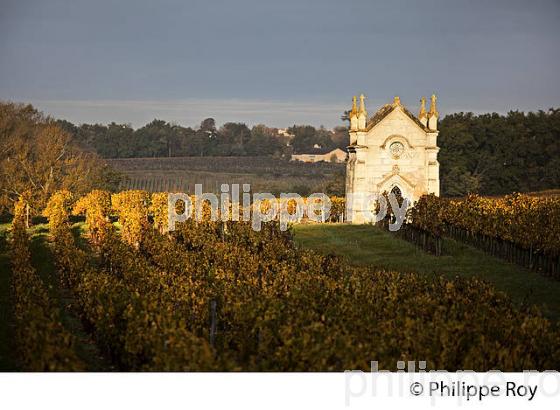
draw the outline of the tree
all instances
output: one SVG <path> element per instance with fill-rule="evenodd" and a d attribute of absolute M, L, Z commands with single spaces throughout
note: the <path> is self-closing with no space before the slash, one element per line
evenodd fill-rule
<path fill-rule="evenodd" d="M 100 161 L 96 154 L 82 151 L 72 139 L 71 135 L 65 131 L 53 120 L 45 117 L 30 105 L 25 106 L 11 103 L 0 103 L 0 186 L 0 205 L 3 211 L 10 210 L 13 202 L 25 193 L 31 207 L 35 213 L 43 207 L 51 194 L 59 189 L 66 189 L 78 194 L 85 193 L 96 187 L 113 187 L 118 181 L 115 173 Z"/>
<path fill-rule="evenodd" d="M 303 125 L 297 126 L 295 125 L 287 130 L 294 135 L 294 137 L 291 143 L 294 149 L 295 153 L 309 152 L 314 146 L 317 143 L 316 130 L 313 126 L 301 126 Z"/>
<path fill-rule="evenodd" d="M 546 112 L 528 113 L 513 111 L 506 115 L 461 113 L 449 115 L 443 118 L 439 125 L 440 133 L 439 137 L 442 190 L 443 195 L 460 196 L 471 192 L 486 195 L 500 195 L 515 191 L 524 192 L 560 187 L 560 137 L 560 109 L 551 109 Z"/>
<path fill-rule="evenodd" d="M 324 128 L 324 126 L 320 126 L 320 127 L 316 132 L 316 144 L 320 146 L 323 149 L 333 149 L 335 148 L 333 140 L 333 132 Z"/>
<path fill-rule="evenodd" d="M 339 148 L 345 150 L 349 144 L 349 137 L 348 128 L 345 126 L 337 126 L 336 128 L 335 126 L 332 136 L 332 140 L 334 147 L 335 148 Z"/>
<path fill-rule="evenodd" d="M 216 128 L 215 121 L 213 118 L 206 118 L 201 122 L 200 129 L 201 130 L 212 134 L 216 132 Z"/>
<path fill-rule="evenodd" d="M 233 155 L 237 156 L 242 155 L 246 155 L 246 146 L 251 137 L 251 130 L 243 123 L 239 123 L 227 122 L 220 129 L 217 136 L 218 140 L 215 155 L 226 156 Z"/>
<path fill-rule="evenodd" d="M 137 151 L 140 157 L 170 157 L 172 152 L 173 142 L 173 135 L 174 133 L 171 125 L 164 121 L 155 119 L 150 123 L 135 131 L 135 141 L 141 148 Z"/>
<path fill-rule="evenodd" d="M 104 149 L 100 155 L 107 157 L 126 158 L 135 156 L 134 147 L 134 131 L 129 124 L 117 124 L 113 122 L 107 126 L 106 139 L 104 142 Z M 96 152 L 100 153 L 97 149 Z"/>
<path fill-rule="evenodd" d="M 178 142 L 179 146 L 176 152 L 179 156 L 191 156 L 198 155 L 194 151 L 192 143 L 195 137 L 196 131 L 189 127 L 186 128 L 177 126 L 175 130 L 176 134 L 176 138 Z"/>
<path fill-rule="evenodd" d="M 261 124 L 253 127 L 250 133 L 250 140 L 246 149 L 248 155 L 270 156 L 276 153 L 281 153 L 283 148 L 281 141 L 276 136 L 276 131 Z"/>

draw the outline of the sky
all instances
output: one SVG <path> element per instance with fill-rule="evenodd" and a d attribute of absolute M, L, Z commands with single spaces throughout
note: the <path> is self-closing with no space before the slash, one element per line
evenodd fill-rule
<path fill-rule="evenodd" d="M 420 1 L 330 0 L 114 0 L 0 0 L 0 100 L 28 102 L 50 115 L 77 123 L 130 123 L 136 128 L 156 118 L 187 126 L 196 126 L 206 117 L 214 117 L 219 125 L 228 121 L 283 127 L 299 124 L 341 126 L 340 114 L 350 107 L 352 96 L 364 92 L 370 114 L 398 95 L 406 106 L 416 112 L 420 97 L 437 93 L 440 114 L 464 111 L 505 113 L 511 110 L 537 110 L 560 106 L 560 0 L 485 0 L 424 0 Z"/>

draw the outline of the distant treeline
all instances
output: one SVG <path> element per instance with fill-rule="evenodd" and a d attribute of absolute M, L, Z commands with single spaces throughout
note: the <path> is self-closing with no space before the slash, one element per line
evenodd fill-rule
<path fill-rule="evenodd" d="M 560 187 L 560 112 L 557 108 L 534 113 L 510 112 L 506 115 L 462 113 L 447 115 L 439 123 L 439 135 L 442 193 L 448 196 L 460 196 L 472 192 L 488 195 L 506 194 L 515 191 L 526 192 Z M 106 158 L 170 157 L 191 156 L 272 156 L 289 158 L 291 153 L 311 152 L 318 147 L 324 149 L 345 148 L 348 142 L 346 127 L 338 127 L 333 130 L 301 125 L 282 130 L 259 125 L 250 128 L 242 123 L 227 123 L 217 129 L 213 118 L 208 118 L 196 129 L 174 125 L 158 119 L 136 130 L 127 125 L 112 123 L 108 125 L 75 125 L 63 120 L 58 121 L 59 125 L 74 136 L 74 140 L 85 149 L 94 151 Z"/>
<path fill-rule="evenodd" d="M 213 118 L 206 118 L 197 129 L 176 125 L 157 119 L 142 127 L 135 130 L 129 125 L 112 123 L 108 125 L 90 124 L 75 125 L 65 120 L 57 121 L 60 126 L 74 136 L 75 141 L 86 149 L 94 151 L 104 158 L 178 157 L 187 156 L 268 156 L 289 157 L 292 153 L 307 152 L 318 147 L 325 149 L 344 148 L 347 144 L 347 136 L 345 127 L 339 127 L 333 131 L 322 128 L 317 129 L 311 126 L 294 126 L 286 130 L 280 130 L 262 125 L 257 125 L 250 128 L 243 123 L 226 123 L 218 129 Z"/>
<path fill-rule="evenodd" d="M 66 121 L 49 119 L 31 106 L 0 102 L 0 212 L 12 209 L 12 202 L 22 195 L 38 212 L 52 192 L 63 187 L 78 193 L 85 193 L 94 188 L 115 189 L 121 178 L 98 157 L 108 158 L 242 156 L 251 166 L 255 164 L 254 156 L 288 160 L 292 152 L 306 152 L 318 147 L 329 149 L 346 146 L 348 139 L 346 128 L 339 127 L 332 131 L 310 126 L 294 126 L 284 131 L 260 125 L 250 128 L 240 123 L 228 123 L 217 129 L 213 119 L 205 119 L 197 129 L 187 128 L 156 120 L 136 130 L 126 125 L 74 125 Z M 499 195 L 514 192 L 526 192 L 560 188 L 560 109 L 552 109 L 533 113 L 511 112 L 506 115 L 461 113 L 446 116 L 440 121 L 439 156 L 441 167 L 441 191 L 444 196 L 462 196 L 470 192 L 485 195 Z M 325 175 L 325 183 L 332 185 L 328 192 L 344 193 L 344 175 L 342 169 L 340 173 Z"/>
<path fill-rule="evenodd" d="M 441 120 L 439 125 L 440 133 L 438 138 L 441 149 L 439 154 L 441 186 L 443 195 L 450 196 L 461 196 L 470 192 L 485 195 L 499 195 L 514 192 L 526 192 L 560 188 L 560 109 L 551 109 L 534 113 L 510 112 L 506 115 L 461 113 L 448 115 Z"/>

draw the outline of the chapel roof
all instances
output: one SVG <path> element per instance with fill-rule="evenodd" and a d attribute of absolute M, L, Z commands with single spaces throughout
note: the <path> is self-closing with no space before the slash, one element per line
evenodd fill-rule
<path fill-rule="evenodd" d="M 409 110 L 399 103 L 384 104 L 379 110 L 368 119 L 366 127 L 367 131 L 371 130 L 372 128 L 380 122 L 388 115 L 398 107 L 412 120 L 424 131 L 430 131 L 426 126 L 421 123 L 417 117 L 412 114 Z"/>

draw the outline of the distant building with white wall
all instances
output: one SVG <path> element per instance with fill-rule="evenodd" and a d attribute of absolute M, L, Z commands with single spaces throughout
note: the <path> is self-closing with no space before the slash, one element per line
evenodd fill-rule
<path fill-rule="evenodd" d="M 330 162 L 341 163 L 345 162 L 347 156 L 346 152 L 339 148 L 332 150 L 327 150 L 319 148 L 315 148 L 308 153 L 296 154 L 292 154 L 291 159 L 294 160 L 311 163 L 314 162 Z"/>

